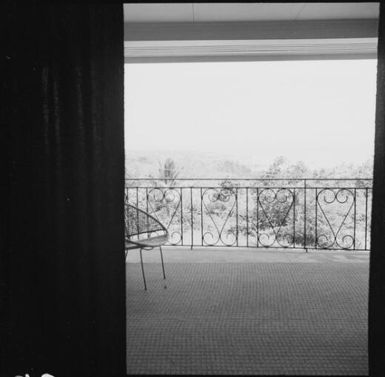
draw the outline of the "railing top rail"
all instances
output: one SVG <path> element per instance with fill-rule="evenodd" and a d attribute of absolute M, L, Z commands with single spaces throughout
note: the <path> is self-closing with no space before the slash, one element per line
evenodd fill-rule
<path fill-rule="evenodd" d="M 299 186 L 260 186 L 256 187 L 252 186 L 232 186 L 228 187 L 216 186 L 167 186 L 161 187 L 155 186 L 157 187 L 151 186 L 142 186 L 140 187 L 135 186 L 131 187 L 127 187 L 125 188 L 137 189 L 135 188 L 150 189 L 170 189 L 174 190 L 183 189 L 235 189 L 243 190 L 248 189 L 256 190 L 259 189 L 268 189 L 291 190 L 305 189 L 310 190 L 312 189 L 323 190 L 333 189 L 338 190 L 349 190 L 356 189 L 363 190 L 367 189 L 371 190 L 373 186 L 364 186 L 360 187 L 350 186 L 349 187 L 345 186 L 312 186 L 305 186 L 307 187 Z"/>
<path fill-rule="evenodd" d="M 169 178 L 144 178 L 125 178 L 126 181 L 156 181 L 160 180 L 179 181 L 217 181 L 219 180 L 224 181 L 228 180 L 235 181 L 353 181 L 357 180 L 372 181 L 372 178 L 175 178 L 177 179 Z"/>

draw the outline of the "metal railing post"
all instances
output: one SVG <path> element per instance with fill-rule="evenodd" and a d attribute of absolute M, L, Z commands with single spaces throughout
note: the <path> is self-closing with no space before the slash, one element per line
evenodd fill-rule
<path fill-rule="evenodd" d="M 239 241 L 238 224 L 238 193 L 238 189 L 237 187 L 235 192 L 236 208 L 236 242 L 237 248 L 239 245 Z"/>
<path fill-rule="evenodd" d="M 181 233 L 181 241 L 182 247 L 184 244 L 184 240 L 183 233 L 184 235 L 183 224 L 183 200 L 182 187 L 180 187 L 180 198 L 181 216 L 181 227 L 180 225 Z"/>
<path fill-rule="evenodd" d="M 318 223 L 318 190 L 316 187 L 315 192 L 315 238 L 314 245 L 315 249 L 317 249 L 318 241 L 317 225 Z"/>
<path fill-rule="evenodd" d="M 190 204 L 191 222 L 191 251 L 193 248 L 194 241 L 193 222 L 193 189 L 194 188 L 190 187 Z"/>
<path fill-rule="evenodd" d="M 307 254 L 308 251 L 307 244 L 307 181 L 308 180 L 304 179 L 304 240 L 303 245 Z"/>
<path fill-rule="evenodd" d="M 364 247 L 366 251 L 367 249 L 367 234 L 368 216 L 368 188 L 366 188 L 365 191 L 365 245 Z"/>
<path fill-rule="evenodd" d="M 293 190 L 293 248 L 295 248 L 296 244 L 295 224 L 296 222 L 296 209 L 295 204 L 296 200 L 296 196 L 295 187 Z"/>
<path fill-rule="evenodd" d="M 247 186 L 246 191 L 246 244 L 248 248 L 249 246 L 249 219 L 248 215 L 249 215 L 248 196 L 248 192 L 249 188 Z"/>

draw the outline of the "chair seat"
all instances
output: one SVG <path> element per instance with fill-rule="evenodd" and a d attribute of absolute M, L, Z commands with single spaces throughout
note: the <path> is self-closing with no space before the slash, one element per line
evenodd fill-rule
<path fill-rule="evenodd" d="M 140 247 L 149 247 L 153 248 L 154 247 L 158 247 L 164 245 L 168 240 L 168 234 L 152 237 L 145 239 L 132 241 L 128 240 L 126 240 L 126 249 L 134 249 Z"/>

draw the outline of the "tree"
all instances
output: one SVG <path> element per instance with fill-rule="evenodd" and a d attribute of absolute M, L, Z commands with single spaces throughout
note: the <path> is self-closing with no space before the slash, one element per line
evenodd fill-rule
<path fill-rule="evenodd" d="M 265 179 L 272 178 L 282 178 L 282 173 L 283 167 L 287 162 L 286 158 L 282 156 L 278 156 L 280 157 L 275 158 L 273 162 L 266 171 L 262 174 L 262 178 L 267 178 Z"/>
<path fill-rule="evenodd" d="M 168 186 L 174 186 L 179 175 L 180 171 L 181 170 L 177 168 L 175 163 L 173 159 L 169 158 L 167 158 L 164 163 L 159 163 L 159 170 L 158 168 L 159 176 L 160 180 L 166 184 Z"/>
<path fill-rule="evenodd" d="M 305 178 L 309 176 L 310 174 L 309 170 L 305 163 L 302 161 L 297 161 L 296 163 L 289 166 L 287 170 L 288 176 L 288 177 L 297 179 L 298 178 Z"/>

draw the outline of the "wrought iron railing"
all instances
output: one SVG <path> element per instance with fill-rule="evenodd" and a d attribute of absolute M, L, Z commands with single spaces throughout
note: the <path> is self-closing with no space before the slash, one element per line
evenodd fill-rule
<path fill-rule="evenodd" d="M 179 246 L 222 246 L 264 248 L 301 248 L 305 249 L 370 250 L 370 227 L 372 192 L 372 179 L 323 179 L 319 178 L 305 179 L 169 179 L 149 179 L 139 178 L 126 180 L 125 196 L 127 201 L 157 217 L 168 229 L 170 236 L 169 244 Z"/>

